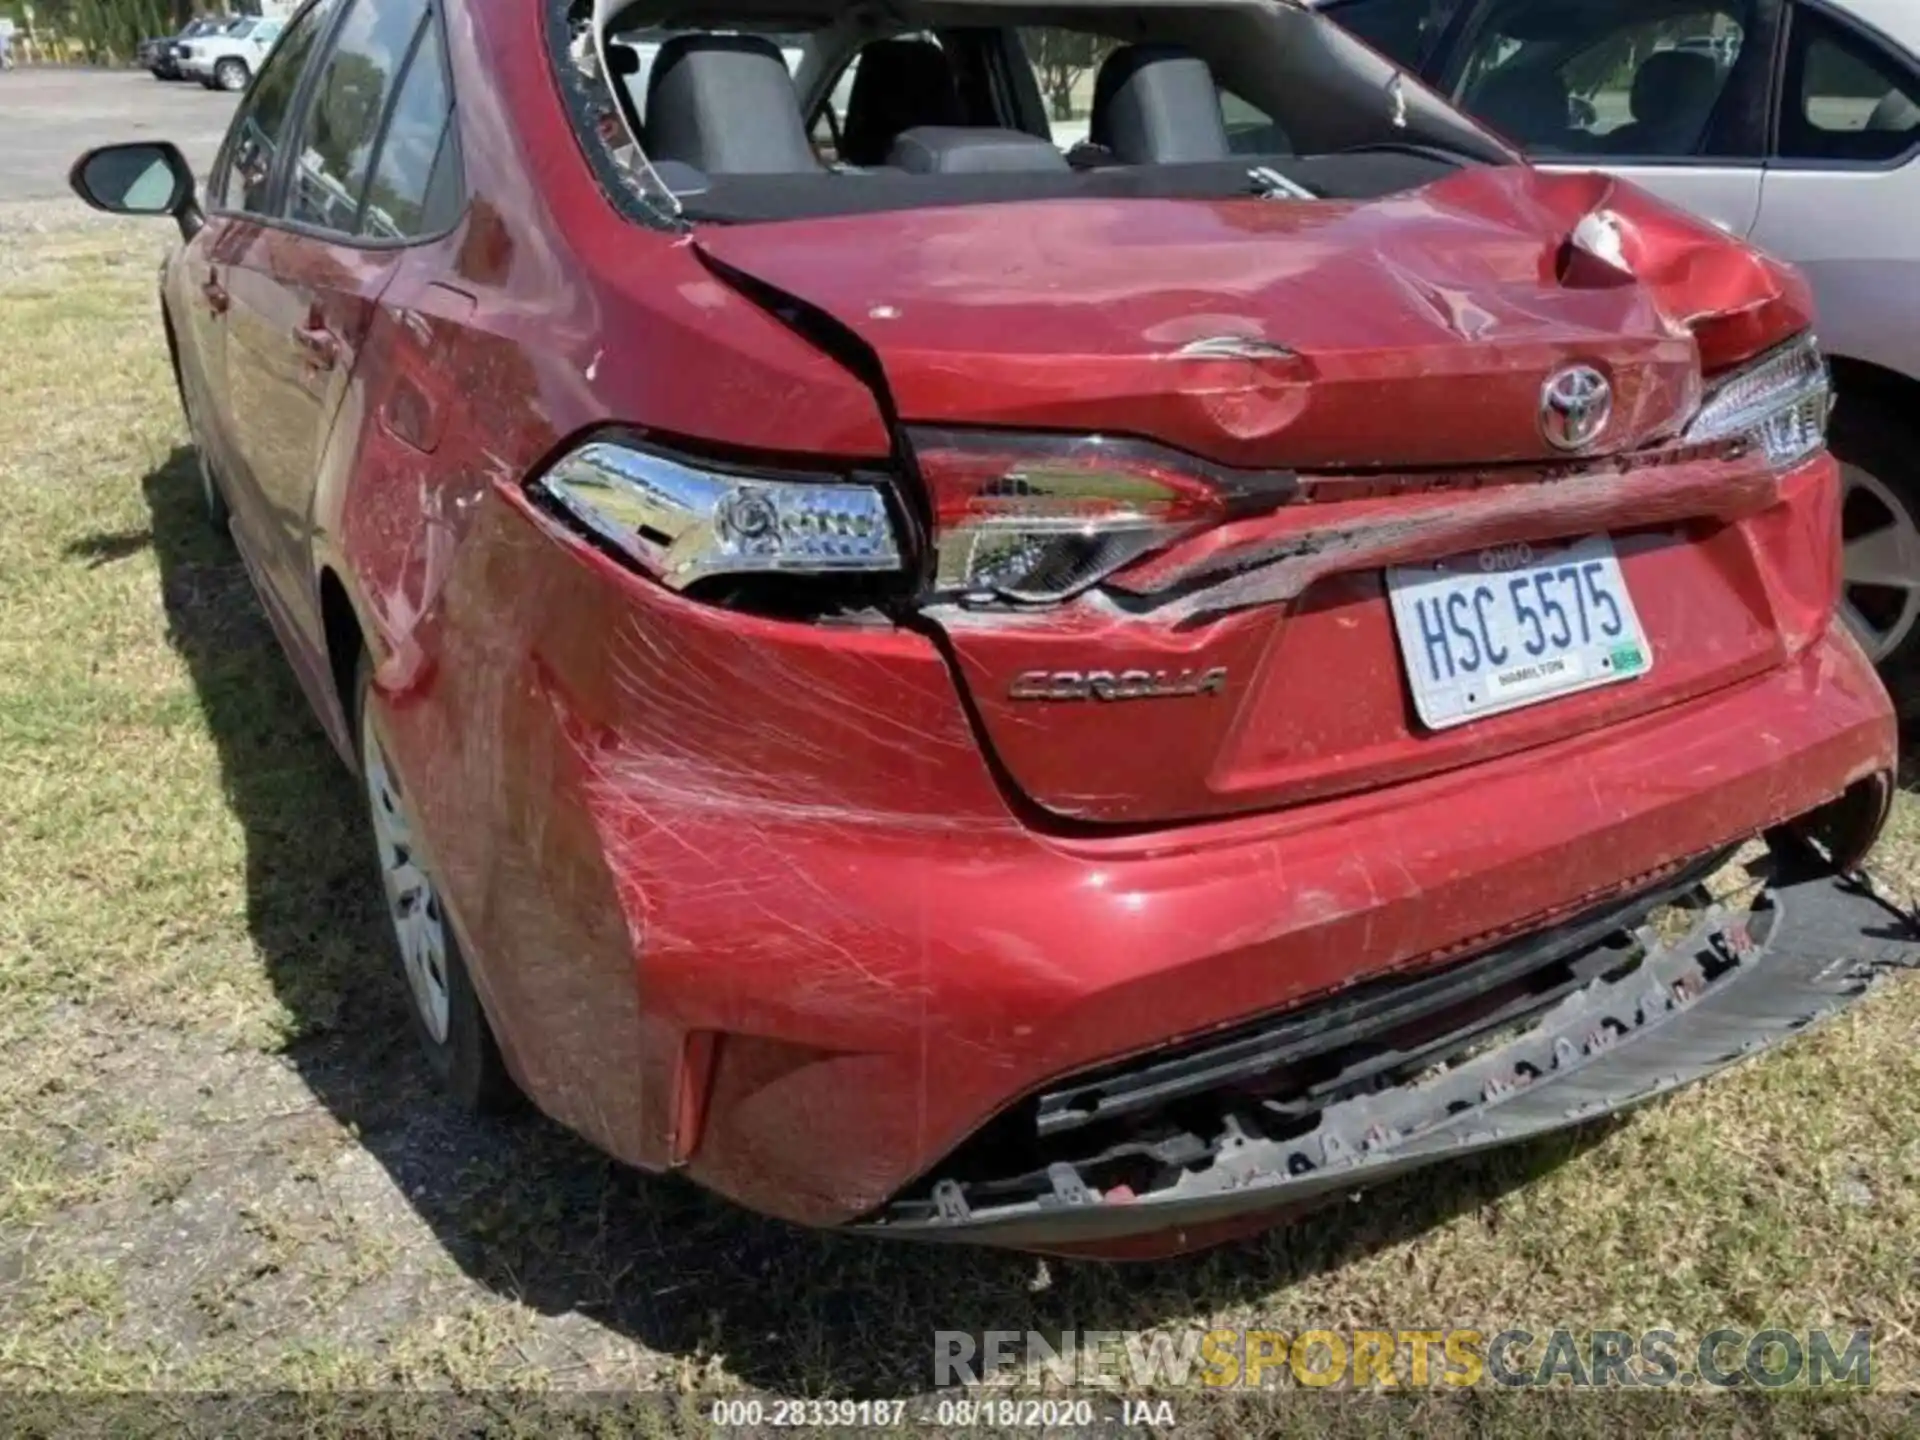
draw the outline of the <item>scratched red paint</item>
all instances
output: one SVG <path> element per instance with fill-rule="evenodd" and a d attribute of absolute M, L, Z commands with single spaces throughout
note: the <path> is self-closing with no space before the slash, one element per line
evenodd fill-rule
<path fill-rule="evenodd" d="M 1532 923 L 1799 814 L 1894 766 L 1894 727 L 1879 681 L 1835 619 L 1836 469 L 1824 455 L 1780 476 L 1751 454 L 1716 453 L 1561 476 L 1536 424 L 1542 375 L 1577 356 L 1616 377 L 1621 452 L 1669 446 L 1699 399 L 1702 365 L 1722 371 L 1807 328 L 1811 309 L 1797 276 L 1612 181 L 1494 166 L 1376 203 L 1104 200 L 988 205 L 664 233 L 622 216 L 596 186 L 553 81 L 537 6 L 446 7 L 472 209 L 444 242 L 368 256 L 217 216 L 169 274 L 165 297 L 215 467 L 259 479 L 235 504 L 237 531 L 300 677 L 341 754 L 354 753 L 341 687 L 343 616 L 377 660 L 375 694 L 441 888 L 512 1073 L 541 1108 L 628 1162 L 676 1167 L 747 1206 L 823 1226 L 869 1214 L 1015 1100 L 1058 1076 L 1422 963 L 1476 936 Z M 1133 434 L 1219 462 L 1326 478 L 1311 500 L 1200 533 L 1056 610 L 1013 618 L 936 605 L 910 623 L 818 624 L 759 618 L 675 595 L 619 564 L 529 502 L 523 486 L 568 440 L 610 423 L 735 455 L 893 464 L 889 420 L 862 381 L 719 277 L 742 270 L 837 316 L 880 354 L 903 423 Z M 1379 573 L 1386 563 L 1607 529 L 1662 664 L 1650 678 L 1433 735 L 1412 722 Z M 267 351 L 287 315 L 240 292 L 275 274 L 343 352 L 324 378 L 258 356 L 252 417 L 220 421 L 193 356 L 206 265 L 224 273 Z M 1232 675 L 1225 695 L 1124 707 L 1015 705 L 1008 687 L 1029 670 L 1214 670 Z M 1500 466 L 1498 486 L 1341 497 L 1341 473 Z M 1565 245 L 1583 215 L 1613 211 L 1639 284 Z M 1172 359 L 1179 346 L 1224 331 L 1286 346 L 1289 357 Z"/>

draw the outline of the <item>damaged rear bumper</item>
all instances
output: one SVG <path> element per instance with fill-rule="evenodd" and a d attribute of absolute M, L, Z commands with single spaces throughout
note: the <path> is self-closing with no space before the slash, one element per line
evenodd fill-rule
<path fill-rule="evenodd" d="M 1387 986 L 1398 994 L 1453 965 L 1669 879 L 1684 865 L 1860 791 L 1870 797 L 1840 853 L 1856 860 L 1878 831 L 1898 747 L 1885 693 L 1857 645 L 1836 626 L 1766 673 L 1654 711 L 1397 783 L 1266 812 L 1141 830 L 1053 830 L 1016 804 L 982 748 L 945 653 L 915 630 L 759 620 L 693 602 L 555 546 L 540 516 L 506 494 L 481 510 L 455 564 L 441 626 L 387 715 L 395 762 L 407 773 L 481 997 L 517 1080 L 542 1110 L 633 1165 L 674 1171 L 751 1208 L 817 1227 L 932 1222 L 901 1208 L 941 1178 L 1035 1176 L 1030 1185 L 967 1199 L 983 1239 L 1021 1244 L 1019 1227 L 985 1225 L 995 1207 L 1049 1196 L 1048 1168 L 1139 1137 L 1135 1122 L 1090 1136 L 1034 1103 L 1075 1079 Z M 1128 1159 L 1120 1172 L 1079 1166 L 1105 1213 L 1123 1181 L 1144 1198 L 1164 1188 Z M 1199 1094 L 1193 1158 L 1171 1162 L 1198 1177 L 1220 1106 Z M 1269 1216 L 1290 1197 L 1229 1199 L 1188 1187 L 1203 1206 Z M 1138 1231 L 1184 1224 L 1136 1201 Z"/>
<path fill-rule="evenodd" d="M 1735 905 L 1711 905 L 1681 938 L 1663 941 L 1644 925 L 1631 933 L 1632 950 L 1605 974 L 1558 1000 L 1523 1031 L 1490 1048 L 1463 1047 L 1464 1058 L 1432 1066 L 1413 1080 L 1328 1104 L 1311 1127 L 1282 1139 L 1263 1138 L 1259 1121 L 1225 1104 L 1207 1156 L 1147 1195 L 1121 1185 L 1102 1194 L 1067 1163 L 1049 1168 L 1052 1193 L 1016 1204 L 975 1203 L 966 1184 L 942 1179 L 915 1200 L 899 1201 L 861 1228 L 894 1237 L 1133 1257 L 1189 1250 L 1276 1221 L 1291 1212 L 1435 1164 L 1544 1136 L 1639 1105 L 1721 1071 L 1836 1014 L 1867 993 L 1887 971 L 1920 964 L 1920 945 L 1912 919 L 1879 898 L 1870 881 L 1834 874 L 1794 847 L 1774 879 Z"/>

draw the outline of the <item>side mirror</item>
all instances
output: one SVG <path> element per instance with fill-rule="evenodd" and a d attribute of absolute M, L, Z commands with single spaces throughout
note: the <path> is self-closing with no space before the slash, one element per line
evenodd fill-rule
<path fill-rule="evenodd" d="M 204 223 L 197 201 L 194 174 L 181 152 L 172 143 L 141 141 L 94 148 L 81 156 L 70 170 L 69 183 L 76 194 L 92 207 L 112 214 L 173 217 L 189 240 Z"/>

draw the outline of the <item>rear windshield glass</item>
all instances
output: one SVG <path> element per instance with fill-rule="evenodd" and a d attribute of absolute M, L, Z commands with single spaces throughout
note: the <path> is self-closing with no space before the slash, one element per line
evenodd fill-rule
<path fill-rule="evenodd" d="M 1375 195 L 1428 182 L 1464 165 L 1509 160 L 1504 147 L 1382 57 L 1312 12 L 1251 1 L 1034 7 L 951 0 L 877 8 L 782 6 L 777 27 L 758 20 L 752 8 L 646 0 L 606 17 L 597 33 L 584 0 L 555 13 L 555 55 L 584 140 L 604 180 L 656 219 L 744 222 L 882 209 L 1085 195 L 1331 197 Z"/>

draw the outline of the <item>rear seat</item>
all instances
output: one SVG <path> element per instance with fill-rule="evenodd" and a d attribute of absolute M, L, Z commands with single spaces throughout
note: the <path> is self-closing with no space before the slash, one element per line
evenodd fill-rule
<path fill-rule="evenodd" d="M 771 40 L 751 34 L 695 33 L 676 36 L 662 44 L 648 80 L 644 117 L 645 149 L 654 163 L 683 166 L 710 177 L 826 174 L 828 170 L 813 148 L 785 57 Z M 933 42 L 915 38 L 879 42 L 863 51 L 843 136 L 843 158 L 865 172 L 931 176 L 1066 173 L 1075 167 L 1050 141 L 1020 130 L 958 124 L 960 105 L 948 56 Z M 1181 165 L 1233 160 L 1214 81 L 1207 63 L 1180 46 L 1132 44 L 1114 52 L 1100 72 L 1095 91 L 1091 138 L 1107 162 L 1130 166 Z"/>
<path fill-rule="evenodd" d="M 1071 166 L 1052 143 L 1018 130 L 978 127 L 918 126 L 898 134 L 887 155 L 887 165 L 914 174 L 969 174 L 1068 171 Z"/>

